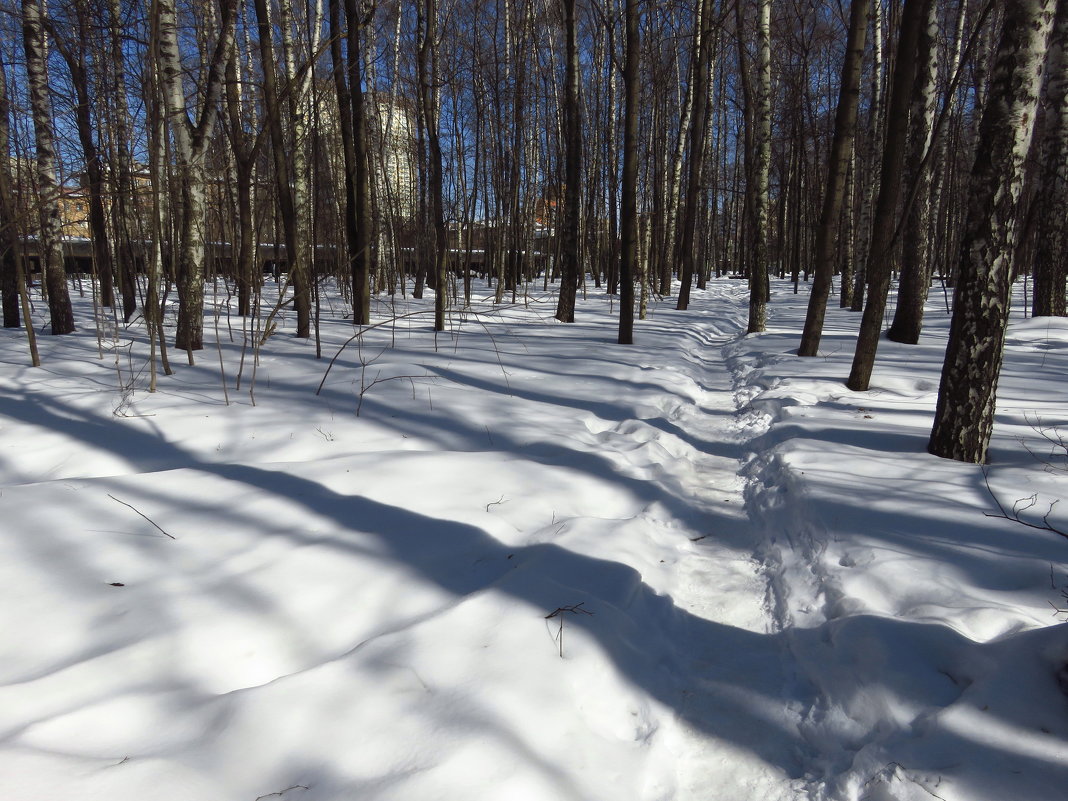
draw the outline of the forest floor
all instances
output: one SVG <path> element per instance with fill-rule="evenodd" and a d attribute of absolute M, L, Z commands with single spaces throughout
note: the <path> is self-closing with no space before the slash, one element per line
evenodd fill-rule
<path fill-rule="evenodd" d="M 555 296 L 532 288 L 513 304 L 494 308 L 484 285 L 443 334 L 431 331 L 431 300 L 378 300 L 373 319 L 389 321 L 356 337 L 341 300 L 323 292 L 320 360 L 314 342 L 293 338 L 290 310 L 261 348 L 217 292 L 195 366 L 172 350 L 175 371 L 151 394 L 142 324 L 83 324 L 73 337 L 40 337 L 43 367 L 30 368 L 23 332 L 0 333 L 0 736 L 0 797 L 6 801 L 263 801 L 823 801 L 1050 801 L 1068 786 L 1068 623 L 1068 539 L 1041 526 L 1068 530 L 1068 434 L 1068 319 L 1013 319 L 989 468 L 946 462 L 925 454 L 949 320 L 940 296 L 931 295 L 928 330 L 917 347 L 883 342 L 869 393 L 844 388 L 859 316 L 831 308 L 820 358 L 795 358 L 806 296 L 775 282 L 768 333 L 745 337 L 746 284 L 724 278 L 695 293 L 687 313 L 655 299 L 629 347 L 615 345 L 615 301 L 591 287 L 571 326 L 554 321 Z M 93 320 L 91 298 L 77 298 L 80 320 Z M 999 504 L 1039 529 L 997 517 Z"/>

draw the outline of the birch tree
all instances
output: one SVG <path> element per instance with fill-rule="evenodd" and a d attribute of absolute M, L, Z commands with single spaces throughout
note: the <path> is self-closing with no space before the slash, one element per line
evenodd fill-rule
<path fill-rule="evenodd" d="M 953 315 L 932 431 L 927 450 L 936 456 L 974 463 L 984 463 L 993 427 L 997 388 L 1009 311 L 1019 201 L 1041 83 L 1042 68 L 1053 19 L 1053 0 L 1012 0 L 1006 2 L 1001 33 L 980 125 L 975 159 L 969 182 L 969 202 L 964 235 L 961 244 Z"/>
<path fill-rule="evenodd" d="M 52 335 L 71 334 L 75 329 L 73 312 L 65 279 L 60 202 L 60 188 L 57 177 L 55 140 L 50 105 L 46 43 L 44 32 L 44 17 L 38 0 L 22 0 L 23 42 L 36 148 L 36 172 L 39 195 L 39 236 L 38 241 L 41 267 L 47 291 Z"/>
<path fill-rule="evenodd" d="M 909 195 L 902 238 L 902 252 L 898 295 L 894 318 L 888 333 L 889 340 L 910 344 L 918 343 L 931 278 L 930 257 L 931 250 L 930 221 L 931 212 L 930 195 L 932 169 L 927 157 L 933 145 L 936 99 L 938 18 L 936 3 L 930 2 L 919 36 L 917 55 L 918 69 L 914 84 L 910 122 L 909 144 L 910 152 L 904 179 Z"/>
<path fill-rule="evenodd" d="M 207 64 L 203 83 L 196 94 L 192 110 L 187 103 L 184 80 L 185 72 L 179 45 L 176 0 L 155 0 L 156 48 L 167 126 L 173 139 L 176 176 L 180 203 L 175 210 L 178 216 L 178 240 L 177 247 L 179 307 L 175 346 L 187 350 L 191 361 L 193 351 L 203 349 L 203 320 L 206 243 L 205 227 L 206 195 L 205 157 L 217 116 L 226 62 L 233 44 L 237 0 L 220 0 L 219 17 L 219 32 Z"/>
<path fill-rule="evenodd" d="M 855 148 L 861 158 L 855 160 L 855 169 L 865 168 L 860 184 L 861 198 L 857 229 L 857 244 L 854 257 L 853 286 L 850 307 L 852 311 L 863 311 L 868 277 L 868 264 L 875 200 L 879 187 L 878 157 L 882 147 L 886 100 L 884 88 L 886 65 L 884 54 L 884 41 L 882 3 L 876 0 L 869 3 L 869 24 L 871 31 L 871 60 L 869 86 L 869 97 L 864 146 Z"/>
<path fill-rule="evenodd" d="M 748 170 L 747 203 L 750 219 L 751 255 L 748 333 L 762 332 L 766 329 L 767 305 L 769 290 L 768 264 L 769 220 L 769 179 L 771 155 L 771 0 L 759 0 L 758 10 L 756 74 L 753 89 L 753 107 L 749 119 L 753 125 L 752 145 L 750 151 L 752 163 Z"/>
<path fill-rule="evenodd" d="M 304 151 L 306 128 L 303 119 L 302 97 L 296 79 L 289 14 L 281 12 L 281 36 L 283 41 L 287 104 L 293 137 L 287 140 L 282 118 L 282 102 L 276 69 L 276 55 L 273 40 L 274 33 L 267 0 L 254 0 L 259 36 L 263 82 L 263 101 L 270 133 L 271 150 L 275 171 L 277 197 L 283 228 L 289 277 L 294 293 L 294 306 L 297 317 L 296 337 L 305 338 L 310 337 L 310 308 L 307 211 L 307 160 Z M 288 0 L 282 0 L 283 9 L 289 9 Z"/>

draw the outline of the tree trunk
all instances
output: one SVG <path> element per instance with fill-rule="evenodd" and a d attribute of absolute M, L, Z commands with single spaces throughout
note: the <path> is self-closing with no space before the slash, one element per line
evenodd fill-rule
<path fill-rule="evenodd" d="M 869 90 L 870 95 L 864 153 L 864 157 L 860 161 L 865 167 L 865 187 L 862 191 L 854 265 L 854 289 L 850 310 L 862 312 L 867 291 L 869 246 L 871 241 L 874 202 L 878 191 L 879 179 L 875 166 L 884 136 L 883 127 L 885 100 L 884 83 L 885 61 L 883 56 L 884 46 L 881 6 L 881 2 L 869 2 L 869 22 L 872 32 L 872 60 Z"/>
<path fill-rule="evenodd" d="M 129 110 L 126 96 L 127 82 L 123 50 L 122 14 L 119 0 L 108 0 L 108 25 L 111 48 L 110 59 L 110 75 L 115 96 L 112 111 L 114 122 L 114 137 L 116 156 L 112 169 L 114 181 L 113 226 L 117 257 L 115 261 L 122 299 L 124 321 L 129 322 L 135 313 L 137 305 L 136 261 L 131 233 L 134 186 L 131 176 L 132 165 L 131 140 L 129 133 Z"/>
<path fill-rule="evenodd" d="M 238 316 L 245 317 L 251 316 L 255 265 L 257 260 L 253 194 L 255 165 L 264 136 L 254 136 L 246 131 L 246 123 L 243 118 L 243 82 L 239 68 L 236 47 L 227 65 L 226 105 L 229 121 L 229 134 L 234 163 L 234 191 L 237 203 L 236 235 L 237 243 L 234 252 L 234 268 L 238 299 Z"/>
<path fill-rule="evenodd" d="M 880 186 L 874 214 L 874 224 L 868 255 L 868 295 L 847 387 L 854 391 L 867 391 L 881 333 L 890 279 L 894 237 L 908 129 L 908 114 L 917 67 L 916 61 L 918 40 L 926 15 L 926 7 L 934 0 L 905 0 L 898 40 L 890 99 L 887 112 L 888 125 L 881 167 Z"/>
<path fill-rule="evenodd" d="M 769 291 L 768 263 L 769 219 L 769 180 L 771 153 L 771 0 L 759 0 L 759 18 L 757 30 L 757 58 L 753 97 L 754 107 L 750 119 L 754 128 L 751 152 L 753 159 L 747 183 L 748 205 L 751 217 L 750 231 L 751 241 L 750 297 L 747 333 L 763 332 L 766 328 L 767 306 Z"/>
<path fill-rule="evenodd" d="M 639 87 L 639 4 L 640 0 L 625 0 L 625 53 L 622 78 L 624 90 L 623 157 L 620 224 L 621 228 L 621 249 L 619 265 L 620 310 L 618 336 L 618 344 L 633 344 L 634 278 L 637 272 L 637 252 L 638 222 L 637 199 L 637 150 Z"/>
<path fill-rule="evenodd" d="M 817 356 L 831 287 L 835 261 L 835 240 L 845 194 L 845 187 L 849 164 L 852 155 L 859 101 L 859 92 L 869 0 L 853 0 L 850 12 L 850 22 L 828 169 L 823 205 L 816 240 L 813 280 L 805 323 L 798 355 L 804 357 Z"/>
<path fill-rule="evenodd" d="M 205 233 L 206 181 L 204 161 L 218 109 L 226 61 L 233 44 L 236 0 L 225 0 L 220 7 L 220 30 L 210 59 L 196 122 L 191 119 L 185 98 L 184 73 L 178 41 L 178 20 L 175 0 L 157 0 L 157 54 L 167 121 L 174 140 L 175 166 L 181 202 L 179 211 L 178 274 L 179 308 L 175 346 L 187 351 L 191 360 L 193 351 L 203 349 L 203 317 L 206 237 Z"/>
<path fill-rule="evenodd" d="M 17 217 L 9 159 L 4 158 L 0 160 L 0 298 L 3 316 L 3 328 L 17 328 L 21 326 L 17 262 L 19 238 L 16 225 Z M 0 153 L 10 153 L 10 105 L 5 68 L 0 64 Z"/>
<path fill-rule="evenodd" d="M 279 26 L 287 91 L 286 96 L 291 129 L 289 154 L 292 162 L 293 236 L 297 253 L 287 255 L 294 292 L 294 305 L 297 317 L 296 337 L 305 338 L 311 336 L 311 284 L 313 279 L 315 251 L 312 240 L 311 209 L 308 162 L 310 135 L 308 122 L 311 64 L 298 71 L 296 48 L 293 32 L 294 22 L 292 0 L 279 0 Z M 321 0 L 308 4 L 309 19 L 305 20 L 309 40 L 306 44 L 313 55 L 318 49 L 322 24 Z"/>
<path fill-rule="evenodd" d="M 565 169 L 564 204 L 556 224 L 561 231 L 561 278 L 556 319 L 565 322 L 574 322 L 580 263 L 579 252 L 580 238 L 580 186 L 582 163 L 582 134 L 579 101 L 579 73 L 575 10 L 575 0 L 563 0 L 565 23 L 566 48 L 565 87 L 563 115 L 565 157 Z"/>
<path fill-rule="evenodd" d="M 114 304 L 114 288 L 111 255 L 103 198 L 103 171 L 94 133 L 92 114 L 92 104 L 86 60 L 86 49 L 89 45 L 89 28 L 86 9 L 83 4 L 76 4 L 77 24 L 77 50 L 61 35 L 50 19 L 45 18 L 44 23 L 69 71 L 75 101 L 74 110 L 75 126 L 84 161 L 84 176 L 83 187 L 88 193 L 88 225 L 91 243 L 93 266 L 99 281 L 101 306 L 111 308 Z"/>
<path fill-rule="evenodd" d="M 894 319 L 888 333 L 889 340 L 909 344 L 918 344 L 932 272 L 930 265 L 931 244 L 930 223 L 931 210 L 930 197 L 932 166 L 923 162 L 932 144 L 936 100 L 938 19 L 936 2 L 928 4 L 928 13 L 919 37 L 917 56 L 918 69 L 914 86 L 910 123 L 910 155 L 903 183 L 910 194 L 911 201 L 905 210 L 906 218 L 902 241 L 902 255 L 898 298 Z"/>
<path fill-rule="evenodd" d="M 984 463 L 993 427 L 997 388 L 1009 310 L 1019 200 L 1041 82 L 1042 66 L 1052 22 L 1053 0 L 1015 0 L 1006 3 L 1003 27 L 980 125 L 975 160 L 969 183 L 969 207 L 961 249 L 953 315 L 932 432 L 927 450 L 936 456 L 974 463 Z"/>
<path fill-rule="evenodd" d="M 680 310 L 687 310 L 695 269 L 694 243 L 706 142 L 706 134 L 709 120 L 708 95 L 709 64 L 713 32 L 713 0 L 701 0 L 697 22 L 698 28 L 695 35 L 693 65 L 690 78 L 694 98 L 689 139 L 689 162 L 686 187 L 678 245 L 676 253 L 680 266 L 680 285 L 676 308 Z"/>
<path fill-rule="evenodd" d="M 355 0 L 344 0 L 347 23 L 347 50 L 346 57 L 347 87 L 346 98 L 351 111 L 351 142 L 352 160 L 348 168 L 347 183 L 352 184 L 346 206 L 346 224 L 349 231 L 349 261 L 352 278 L 353 306 L 353 320 L 355 325 L 367 325 L 370 321 L 371 220 L 370 187 L 371 180 L 365 98 L 362 83 L 361 31 L 373 18 L 375 3 L 365 3 L 362 15 Z M 342 125 L 342 134 L 346 134 L 346 127 Z"/>
<path fill-rule="evenodd" d="M 1043 137 L 1038 195 L 1035 199 L 1039 213 L 1034 264 L 1034 294 L 1032 311 L 1035 316 L 1066 316 L 1065 284 L 1068 249 L 1066 245 L 1065 222 L 1068 217 L 1068 0 L 1058 0 L 1047 60 L 1043 105 L 1045 109 L 1045 132 Z"/>
<path fill-rule="evenodd" d="M 62 223 L 60 207 L 60 189 L 56 176 L 56 159 L 51 117 L 47 67 L 47 57 L 42 14 L 37 0 L 22 0 L 23 41 L 36 147 L 36 167 L 40 198 L 39 216 L 40 222 L 38 244 L 42 271 L 47 290 L 52 335 L 71 334 L 75 329 L 73 313 L 66 283 L 62 242 Z"/>
<path fill-rule="evenodd" d="M 434 241 L 432 253 L 432 270 L 434 278 L 435 302 L 434 331 L 445 331 L 445 312 L 448 294 L 447 257 L 448 242 L 443 205 L 443 159 L 437 110 L 438 56 L 436 47 L 437 25 L 437 0 L 425 0 L 425 5 L 419 8 L 421 40 L 419 44 L 418 66 L 420 98 L 427 138 L 428 158 L 427 184 L 429 207 L 434 234 Z"/>
<path fill-rule="evenodd" d="M 276 57 L 273 44 L 273 31 L 266 0 L 255 0 L 254 5 L 257 19 L 263 81 L 262 96 L 270 134 L 272 156 L 275 169 L 276 191 L 286 248 L 286 258 L 290 281 L 294 292 L 294 305 L 297 316 L 297 338 L 310 337 L 310 297 L 306 248 L 306 231 L 298 217 L 302 211 L 298 204 L 297 187 L 304 180 L 299 176 L 297 151 L 302 151 L 304 144 L 295 135 L 292 144 L 287 141 L 282 122 L 282 111 L 276 71 Z M 291 118 L 299 111 L 299 98 L 292 97 L 295 90 L 294 75 L 286 74 Z M 282 30 L 283 40 L 287 37 L 288 20 L 283 19 Z"/>

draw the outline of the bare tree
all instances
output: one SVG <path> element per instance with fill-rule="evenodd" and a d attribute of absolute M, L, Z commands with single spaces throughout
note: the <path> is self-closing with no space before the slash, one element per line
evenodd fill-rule
<path fill-rule="evenodd" d="M 639 32 L 640 0 L 624 0 L 625 34 L 625 51 L 622 75 L 624 93 L 623 158 L 620 223 L 621 231 L 621 250 L 619 266 L 620 302 L 618 344 L 633 344 L 634 278 L 637 271 L 638 231 L 637 187 L 638 171 L 637 161 L 639 100 L 639 66 L 640 36 Z"/>
<path fill-rule="evenodd" d="M 338 74 L 335 59 L 335 84 L 338 90 L 342 117 L 349 110 L 348 119 L 342 122 L 340 130 L 345 141 L 346 163 L 346 209 L 345 213 L 349 263 L 351 271 L 354 323 L 361 326 L 370 322 L 371 225 L 372 221 L 370 157 L 367 127 L 367 111 L 363 82 L 362 31 L 373 19 L 377 4 L 364 0 L 343 0 L 347 27 L 344 34 L 346 45 L 344 76 Z M 331 0 L 332 36 L 340 38 L 343 32 L 338 27 L 335 0 Z"/>
<path fill-rule="evenodd" d="M 814 258 L 814 274 L 807 314 L 798 355 L 808 357 L 817 355 L 830 291 L 836 256 L 834 244 L 845 195 L 846 179 L 850 160 L 852 156 L 859 102 L 861 70 L 868 11 L 868 0 L 853 0 L 850 11 L 850 22 L 841 82 L 822 210 L 816 237 L 816 250 Z"/>
<path fill-rule="evenodd" d="M 90 36 L 89 11 L 85 2 L 73 3 L 74 21 L 63 28 L 74 28 L 72 41 L 62 34 L 60 27 L 46 16 L 44 23 L 57 50 L 67 65 L 74 94 L 75 109 L 75 125 L 84 160 L 84 186 L 88 195 L 88 219 L 94 267 L 100 284 L 101 304 L 106 307 L 114 306 L 114 286 L 111 253 L 104 204 L 104 176 L 92 114 L 93 101 L 88 66 L 88 51 L 95 45 Z"/>
<path fill-rule="evenodd" d="M 219 11 L 219 32 L 206 67 L 199 103 L 192 116 L 186 100 L 184 81 L 185 74 L 178 39 L 178 18 L 175 0 L 156 0 L 156 56 L 160 65 L 160 81 L 168 127 L 174 140 L 174 152 L 180 201 L 176 210 L 179 216 L 178 269 L 179 308 L 175 346 L 188 351 L 191 361 L 193 351 L 203 348 L 203 319 L 206 236 L 205 232 L 206 190 L 205 157 L 218 112 L 226 63 L 233 43 L 237 0 L 221 0 Z"/>
<path fill-rule="evenodd" d="M 901 189 L 899 177 L 902 173 L 908 133 L 908 114 L 916 72 L 918 42 L 928 4 L 934 0 L 906 0 L 902 12 L 889 105 L 887 111 L 887 131 L 881 167 L 880 187 L 874 214 L 874 225 L 868 255 L 868 293 L 850 375 L 846 386 L 855 391 L 867 391 L 881 333 L 890 281 L 891 262 Z"/>
<path fill-rule="evenodd" d="M 706 134 L 710 119 L 708 99 L 708 85 L 713 35 L 713 0 L 700 0 L 695 26 L 693 53 L 690 80 L 693 96 L 693 106 L 689 136 L 689 162 L 679 238 L 676 251 L 680 267 L 680 285 L 676 308 L 683 311 L 688 308 L 690 291 L 695 271 L 695 258 L 694 247 L 706 148 Z"/>
<path fill-rule="evenodd" d="M 563 134 L 565 154 L 564 187 L 564 202 L 557 225 L 561 241 L 561 278 L 556 319 L 565 322 L 574 322 L 580 263 L 580 186 L 582 166 L 582 132 L 579 102 L 579 75 L 577 29 L 575 15 L 575 0 L 562 0 L 564 14 L 566 46 L 565 89 L 563 104 Z"/>
<path fill-rule="evenodd" d="M 3 324 L 4 328 L 17 328 L 21 326 L 20 316 L 17 260 L 19 256 L 18 245 L 17 216 L 9 158 L 1 158 L 0 163 L 0 298 L 2 302 Z M 0 63 L 0 153 L 10 153 L 10 106 L 6 70 Z"/>
<path fill-rule="evenodd" d="M 282 118 L 283 114 L 282 100 L 276 72 L 276 57 L 273 40 L 274 32 L 266 0 L 254 0 L 258 25 L 263 81 L 263 101 L 268 123 L 276 182 L 276 190 L 286 247 L 286 258 L 294 294 L 294 306 L 297 313 L 297 337 L 304 338 L 310 337 L 310 295 L 308 275 L 310 269 L 307 251 L 307 227 L 306 223 L 307 203 L 306 157 L 303 153 L 304 143 L 299 135 L 304 132 L 303 115 L 292 57 L 292 35 L 285 14 L 282 19 L 281 36 L 288 45 L 285 49 L 287 105 L 294 135 L 293 140 L 287 140 Z"/>
<path fill-rule="evenodd" d="M 917 344 L 921 330 L 924 308 L 931 280 L 930 257 L 931 248 L 930 223 L 931 212 L 930 195 L 932 170 L 927 158 L 933 146 L 936 103 L 938 17 L 936 3 L 930 3 L 918 40 L 917 62 L 920 66 L 915 77 L 911 110 L 909 140 L 910 156 L 904 178 L 908 193 L 906 203 L 898 297 L 894 318 L 887 337 L 896 342 Z"/>
<path fill-rule="evenodd" d="M 771 156 L 771 0 L 758 0 L 757 53 L 755 73 L 752 90 L 752 110 L 746 117 L 753 127 L 749 152 L 751 163 L 748 167 L 746 201 L 748 211 L 751 243 L 750 288 L 748 334 L 765 331 L 769 290 L 768 265 L 769 219 L 769 179 Z"/>
<path fill-rule="evenodd" d="M 427 137 L 428 158 L 427 169 L 427 186 L 430 216 L 434 234 L 432 254 L 432 262 L 435 285 L 435 315 L 434 330 L 445 331 L 445 311 L 448 293 L 447 268 L 447 254 L 448 244 L 443 205 L 443 161 L 437 107 L 438 59 L 436 46 L 437 30 L 437 0 L 424 0 L 425 4 L 419 7 L 419 18 L 420 37 L 418 57 L 419 86 L 422 114 Z"/>
<path fill-rule="evenodd" d="M 1064 316 L 1066 312 L 1065 286 L 1066 274 L 1065 260 L 1068 256 L 1068 238 L 1065 233 L 1065 221 L 1068 217 L 1068 1 L 1058 0 L 1047 60 L 1043 105 L 1045 109 L 1045 131 L 1042 143 L 1039 193 L 1035 200 L 1039 216 L 1037 227 L 1034 267 L 1034 285 L 1033 314 Z"/>

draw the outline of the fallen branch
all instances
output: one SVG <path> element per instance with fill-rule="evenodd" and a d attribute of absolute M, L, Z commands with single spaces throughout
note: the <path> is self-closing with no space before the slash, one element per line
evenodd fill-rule
<path fill-rule="evenodd" d="M 309 790 L 308 786 L 302 785 L 293 785 L 280 791 L 274 792 L 259 796 L 254 801 L 260 801 L 263 799 L 275 796 L 281 797 L 287 792 L 294 789 L 298 789 Z"/>
<path fill-rule="evenodd" d="M 130 504 L 119 499 L 108 493 L 108 497 L 125 506 L 132 510 L 152 525 L 159 531 L 170 539 L 175 540 L 176 538 L 163 529 L 146 515 Z"/>

